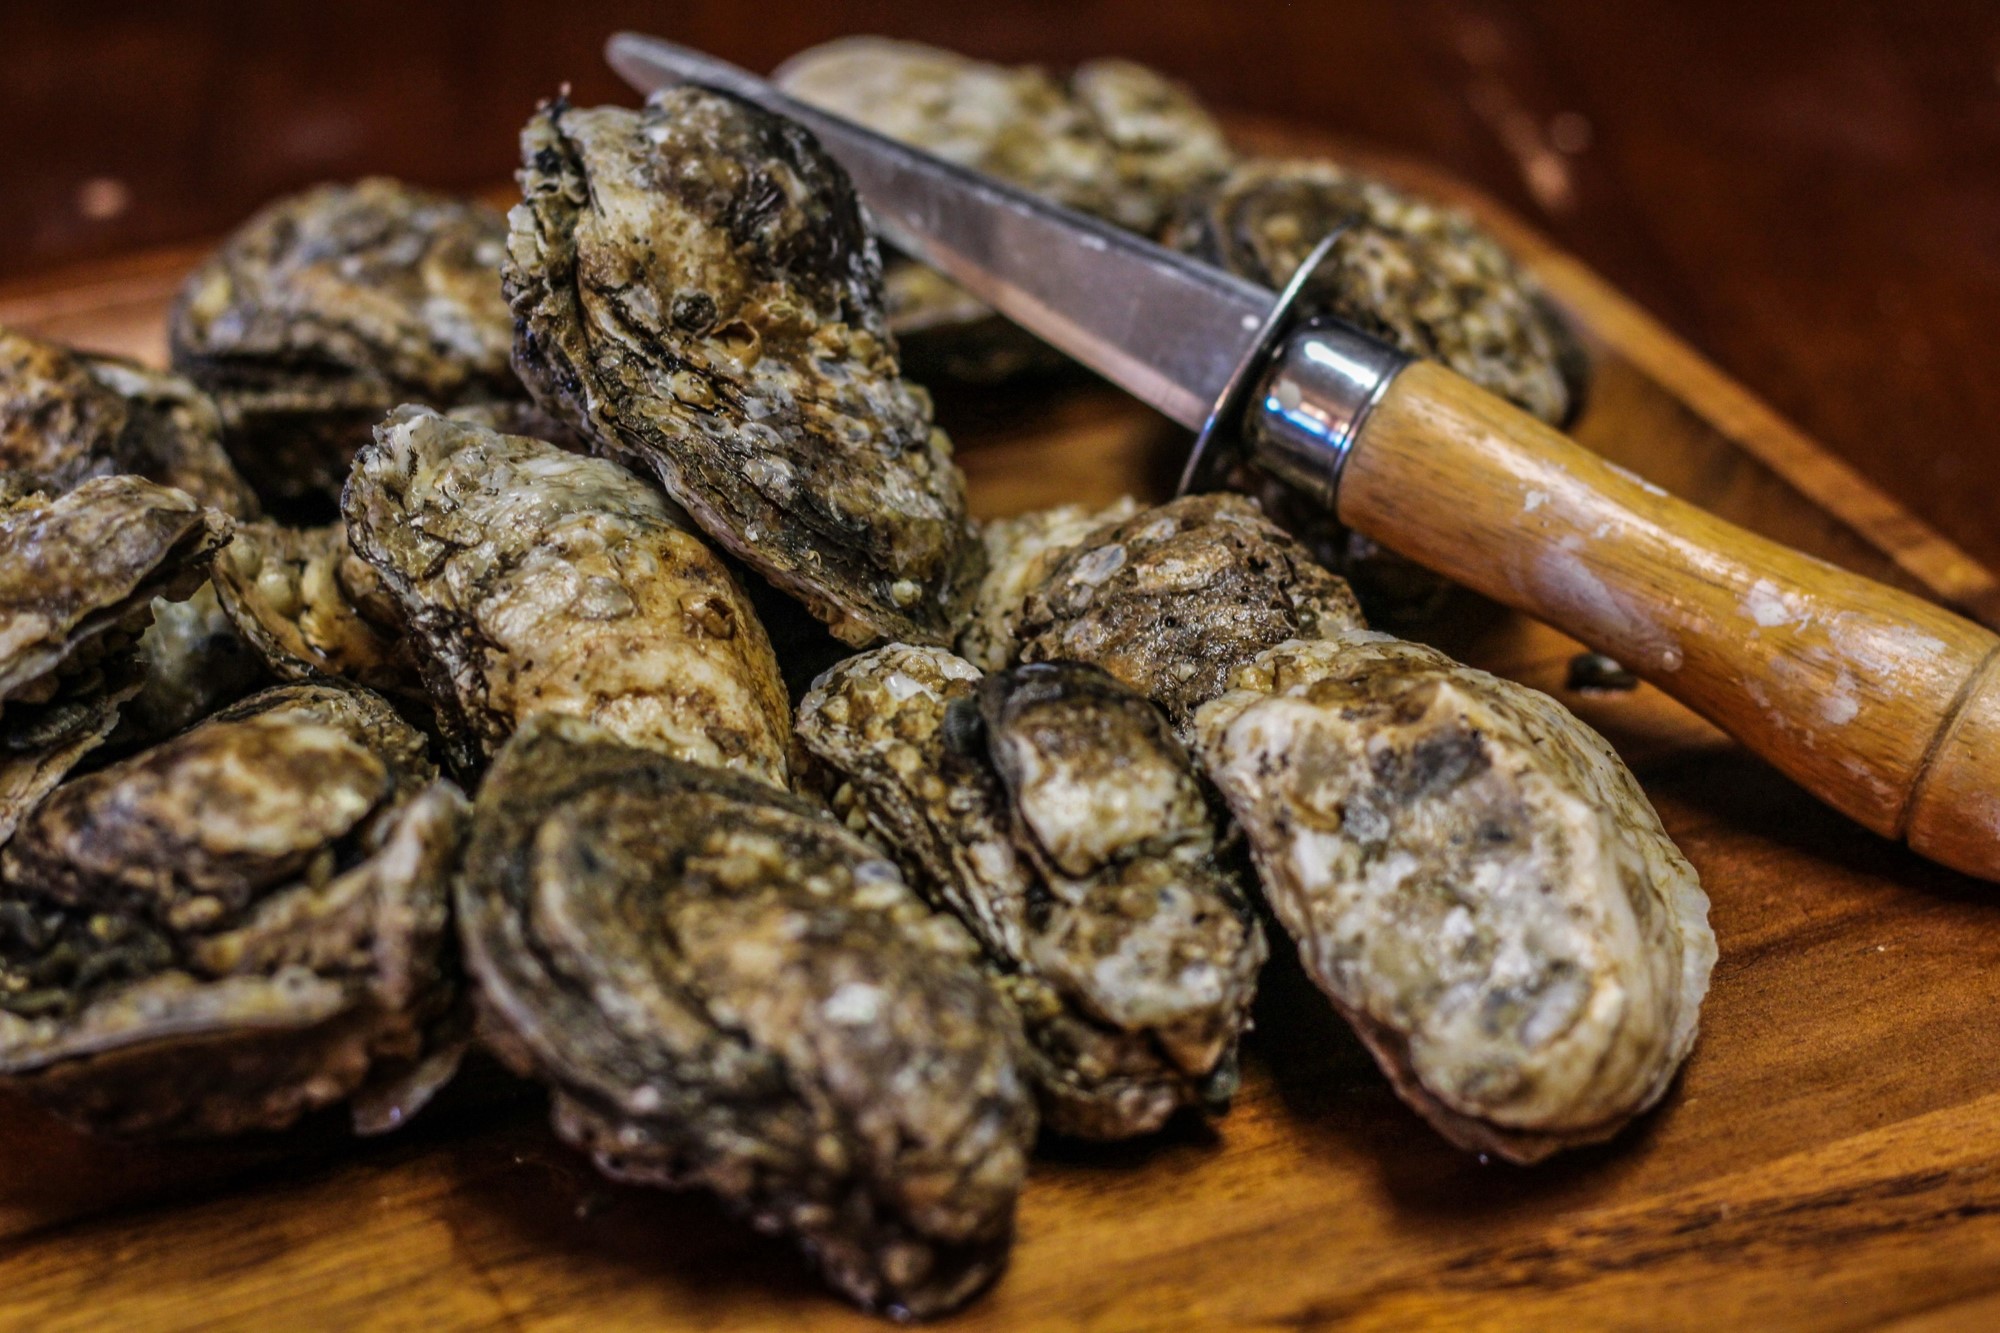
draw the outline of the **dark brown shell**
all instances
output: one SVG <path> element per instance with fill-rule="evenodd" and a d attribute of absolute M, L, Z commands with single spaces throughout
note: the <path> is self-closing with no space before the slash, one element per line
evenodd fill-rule
<path fill-rule="evenodd" d="M 407 400 L 445 406 L 523 396 L 509 366 L 512 324 L 498 281 L 506 228 L 498 212 L 472 201 L 433 193 L 385 178 L 322 185 L 271 204 L 238 229 L 185 283 L 171 316 L 173 365 L 212 394 L 221 410 L 229 452 L 260 494 L 290 514 L 337 499 L 351 458 L 386 411 Z"/>
<path fill-rule="evenodd" d="M 815 780 L 847 823 L 891 848 L 920 892 L 965 923 L 980 941 L 996 984 L 1022 1012 L 1047 1125 L 1060 1132 L 1107 1140 L 1152 1132 L 1182 1105 L 1221 1110 L 1234 1087 L 1236 1040 L 1245 1029 L 1264 942 L 1241 891 L 1214 862 L 1214 827 L 1190 764 L 1156 709 L 1092 668 L 1027 667 L 988 678 L 944 650 L 897 645 L 861 654 L 828 672 L 801 705 L 798 734 Z"/>
<path fill-rule="evenodd" d="M 652 473 L 711 537 L 817 614 L 851 644 L 882 637 L 949 643 L 977 580 L 981 552 L 965 514 L 964 483 L 924 392 L 904 381 L 883 315 L 880 261 L 847 177 L 802 128 L 718 93 L 682 87 L 658 96 L 641 111 L 547 105 L 522 134 L 524 203 L 512 212 L 506 287 L 517 321 L 516 368 L 541 402 L 607 452 Z"/>
<path fill-rule="evenodd" d="M 468 965 L 478 981 L 482 1034 L 509 1063 L 552 1086 L 556 1129 L 620 1180 L 710 1188 L 765 1230 L 792 1233 L 839 1291 L 863 1306 L 919 1316 L 945 1313 L 976 1294 L 1003 1265 L 1034 1125 L 1033 1102 L 1017 1069 L 1022 1044 L 1017 1023 L 974 966 L 975 946 L 956 923 L 925 908 L 887 861 L 809 804 L 759 782 L 623 745 L 579 720 L 544 714 L 527 722 L 500 755 L 479 795 L 458 906 Z"/>
<path fill-rule="evenodd" d="M 768 639 L 744 594 L 714 553 L 685 528 L 660 492 L 612 461 L 580 456 L 541 441 L 499 434 L 419 407 L 394 413 L 356 460 L 345 501 L 351 544 L 379 575 L 418 656 L 456 766 L 474 770 L 533 712 L 559 712 L 593 719 L 627 742 L 784 784 L 790 718 L 788 701 Z"/>
<path fill-rule="evenodd" d="M 183 490 L 200 503 L 238 518 L 255 517 L 258 502 L 223 450 L 221 418 L 213 402 L 188 380 L 111 358 L 88 355 L 0 327 L 0 471 L 22 488 L 62 493 L 93 477 L 129 474 Z"/>
<path fill-rule="evenodd" d="M 419 1097 L 435 1084 L 433 1036 L 450 1012 L 453 968 L 446 950 L 447 886 L 468 811 L 449 783 L 436 783 L 422 741 L 378 696 L 325 684 L 266 690 L 149 751 L 59 786 L 17 830 L 0 863 L 0 1075 L 67 1118 L 104 1133 L 200 1136 L 286 1126 L 304 1112 L 362 1091 L 379 1103 L 412 1079 Z"/>
<path fill-rule="evenodd" d="M 1189 495 L 1099 528 L 1069 550 L 1040 585 L 1028 594 L 1016 626 L 1020 661 L 1078 661 L 1094 664 L 1163 708 L 1184 737 L 1195 708 L 1224 691 L 1234 671 L 1276 643 L 1361 627 L 1360 613 L 1344 581 L 1313 562 L 1304 549 L 1265 518 L 1253 501 L 1231 494 Z"/>

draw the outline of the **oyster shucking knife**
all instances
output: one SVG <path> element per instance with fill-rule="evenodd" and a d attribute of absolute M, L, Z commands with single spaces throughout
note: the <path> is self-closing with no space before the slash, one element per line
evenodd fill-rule
<path fill-rule="evenodd" d="M 1715 723 L 1839 811 L 1941 863 L 1993 880 L 2000 871 L 2000 637 L 1937 606 L 1744 531 L 1641 480 L 1455 374 L 1330 319 L 1293 317 L 1312 259 L 1281 295 L 802 103 L 746 71 L 686 47 L 629 32 L 609 41 L 609 63 L 641 91 L 690 82 L 732 94 L 806 125 L 847 171 L 884 238 L 1173 419 L 1200 432 L 1182 487 L 1204 486 L 1233 452 L 1323 503 L 1344 524 L 1435 571 L 1548 623 L 1614 658 Z"/>

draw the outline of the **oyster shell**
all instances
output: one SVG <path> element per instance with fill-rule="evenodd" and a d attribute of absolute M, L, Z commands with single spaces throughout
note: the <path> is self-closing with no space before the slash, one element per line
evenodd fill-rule
<path fill-rule="evenodd" d="M 1012 663 L 1020 651 L 1015 629 L 1022 610 L 1031 593 L 1047 579 L 1054 565 L 1095 531 L 1138 513 L 1138 505 L 1129 495 L 1098 511 L 1079 505 L 1066 505 L 982 523 L 979 528 L 986 553 L 986 571 L 975 595 L 971 615 L 959 639 L 959 653 L 982 671 L 996 671 Z"/>
<path fill-rule="evenodd" d="M 1363 626 L 1347 584 L 1312 561 L 1302 547 L 1266 519 L 1253 501 L 1231 493 L 1185 496 L 1098 528 L 1066 552 L 1027 597 L 1016 626 L 1020 661 L 1078 660 L 1096 665 L 1163 708 L 1185 739 L 1195 708 L 1224 691 L 1233 672 L 1262 651 L 1292 638 L 1309 639 Z"/>
<path fill-rule="evenodd" d="M 394 413 L 357 458 L 345 500 L 350 540 L 395 602 L 425 674 L 454 763 L 469 771 L 482 763 L 528 715 L 549 710 L 593 719 L 625 741 L 784 784 L 787 772 L 790 708 L 767 637 L 741 590 L 712 552 L 680 526 L 660 493 L 615 463 L 571 454 L 544 442 L 497 433 L 417 407 Z"/>
<path fill-rule="evenodd" d="M 430 1038 L 450 1010 L 447 884 L 468 811 L 451 784 L 434 781 L 421 738 L 376 695 L 324 684 L 266 690 L 147 752 L 68 782 L 40 803 L 0 858 L 0 1077 L 86 1128 L 126 1135 L 204 1135 L 283 1127 L 304 1112 L 361 1091 L 380 1099 L 410 1077 L 435 1087 Z"/>
<path fill-rule="evenodd" d="M 1255 160 L 1242 163 L 1206 193 L 1191 196 L 1166 233 L 1165 242 L 1273 289 L 1283 287 L 1319 242 L 1344 222 L 1348 227 L 1306 296 L 1310 304 L 1419 357 L 1432 358 L 1552 425 L 1564 425 L 1582 399 L 1585 364 L 1575 339 L 1535 282 L 1493 238 L 1463 213 L 1422 200 L 1329 161 Z"/>
<path fill-rule="evenodd" d="M 228 539 L 229 521 L 182 494 L 134 476 L 93 477 L 54 499 L 0 488 L 0 696 L 9 728 L 19 726 L 19 709 L 65 701 L 94 691 L 108 661 L 125 654 L 150 620 L 153 598 L 184 599 L 204 580 L 211 556 Z"/>
<path fill-rule="evenodd" d="M 512 212 L 506 286 L 519 326 L 515 364 L 540 402 L 607 451 L 653 473 L 711 537 L 823 618 L 843 641 L 860 644 L 879 637 L 949 643 L 979 574 L 980 549 L 965 515 L 964 483 L 924 392 L 904 380 L 883 318 L 879 260 L 846 176 L 801 127 L 711 91 L 680 87 L 657 96 L 641 111 L 546 105 L 523 131 L 523 203 Z"/>
<path fill-rule="evenodd" d="M 983 946 L 989 971 L 1023 1016 L 1046 1123 L 1059 1132 L 1106 1140 L 1152 1132 L 1182 1105 L 1223 1108 L 1235 1085 L 1237 1039 L 1245 1029 L 1265 942 L 1238 885 L 1215 864 L 1213 823 L 1189 761 L 1156 709 L 1097 670 L 1073 665 L 1020 667 L 985 679 L 968 663 L 940 649 L 895 645 L 853 657 L 829 672 L 801 704 L 798 737 L 835 812 L 891 849 L 920 893 L 964 922 Z"/>
<path fill-rule="evenodd" d="M 0 326 L 0 469 L 21 489 L 63 493 L 94 477 L 130 474 L 183 490 L 202 504 L 235 517 L 255 517 L 258 502 L 223 450 L 221 420 L 215 405 L 187 379 L 106 357 L 87 355 Z"/>
<path fill-rule="evenodd" d="M 1457 664 L 1434 650 L 1366 631 L 1321 642 L 1286 644 L 1261 655 L 1196 716 L 1203 764 L 1247 835 L 1270 905 L 1297 943 L 1304 966 L 1374 1053 L 1400 1094 L 1456 1145 L 1522 1162 L 1609 1137 L 1662 1096 L 1692 1044 L 1716 949 L 1697 875 L 1668 838 L 1634 778 L 1604 741 L 1546 695 Z"/>
<path fill-rule="evenodd" d="M 844 38 L 802 51 L 784 63 L 772 77 L 788 93 L 893 137 L 1141 233 L 1156 234 L 1183 198 L 1224 174 L 1234 159 L 1218 124 L 1186 89 L 1142 65 L 1111 59 L 1088 62 L 1062 78 L 1034 66 L 999 66 L 917 43 L 865 36 Z M 886 266 L 890 322 L 911 372 L 987 383 L 1063 363 L 1063 357 L 934 272 L 897 255 Z"/>
<path fill-rule="evenodd" d="M 295 682 L 331 675 L 397 697 L 425 697 L 417 666 L 397 625 L 398 612 L 371 566 L 351 552 L 344 523 L 304 529 L 262 522 L 242 525 L 215 563 L 214 582 L 222 603 L 238 631 L 275 675 Z"/>
<path fill-rule="evenodd" d="M 838 1290 L 861 1305 L 920 1316 L 942 1313 L 971 1298 L 1003 1265 L 1036 1117 L 1019 1069 L 1019 1025 L 975 968 L 976 947 L 955 922 L 927 910 L 884 859 L 809 804 L 759 782 L 627 746 L 577 719 L 544 714 L 526 722 L 500 754 L 478 797 L 466 868 L 456 896 L 469 968 L 477 979 L 482 1035 L 511 1065 L 552 1085 L 556 1129 L 616 1178 L 650 1184 L 707 1186 L 765 1230 L 792 1233 Z"/>
<path fill-rule="evenodd" d="M 444 406 L 524 396 L 509 367 L 513 325 L 497 277 L 507 234 L 500 214 L 476 202 L 433 193 L 386 178 L 369 178 L 352 184 L 325 184 L 275 202 L 250 219 L 186 280 L 170 318 L 173 365 L 213 395 L 223 415 L 226 447 L 260 494 L 292 516 L 337 499 L 351 458 L 387 410 L 409 400 Z"/>
<path fill-rule="evenodd" d="M 120 743 L 149 744 L 174 734 L 269 682 L 264 660 L 240 635 L 221 604 L 212 581 L 203 585 L 180 603 L 156 598 L 152 605 L 152 621 L 139 640 L 137 653 L 142 685 L 122 713 Z"/>

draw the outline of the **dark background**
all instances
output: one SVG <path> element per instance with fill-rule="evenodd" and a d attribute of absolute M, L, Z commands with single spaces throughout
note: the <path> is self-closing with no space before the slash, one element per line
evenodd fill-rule
<path fill-rule="evenodd" d="M 445 186 L 491 186 L 512 169 L 514 133 L 536 100 L 569 80 L 579 100 L 626 99 L 598 57 L 603 36 L 621 25 L 653 30 L 763 70 L 801 47 L 847 32 L 879 32 L 924 39 L 995 59 L 1063 62 L 1123 53 L 1170 71 L 1222 107 L 1286 116 L 1432 159 L 1501 198 L 1593 265 L 1779 409 L 1990 564 L 2000 554 L 2000 3 L 1768 3 L 1763 0 L 1411 0 L 1264 3 L 1218 0 L 1004 0 L 852 3 L 358 0 L 354 3 L 0 0 L 0 279 L 138 246 L 218 234 L 270 195 L 316 180 L 379 170 Z"/>

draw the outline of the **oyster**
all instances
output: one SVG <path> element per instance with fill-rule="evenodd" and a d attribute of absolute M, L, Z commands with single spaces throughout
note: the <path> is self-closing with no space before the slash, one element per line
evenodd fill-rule
<path fill-rule="evenodd" d="M 322 185 L 275 202 L 254 216 L 185 281 L 170 320 L 174 366 L 211 393 L 222 411 L 226 443 L 237 465 L 266 499 L 295 515 L 338 497 L 351 457 L 387 410 L 407 400 L 447 406 L 523 396 L 509 366 L 513 325 L 497 277 L 507 234 L 504 221 L 492 208 L 380 177 L 349 184 Z"/>
<path fill-rule="evenodd" d="M 1634 778 L 1604 741 L 1546 695 L 1460 665 L 1431 649 L 1365 631 L 1271 649 L 1237 674 L 1234 688 L 1196 715 L 1202 761 L 1247 835 L 1271 907 L 1297 943 L 1304 966 L 1377 1057 L 1400 1094 L 1456 1145 L 1522 1162 L 1609 1137 L 1660 1098 L 1691 1048 L 1716 949 L 1697 875 L 1668 838 Z"/>
<path fill-rule="evenodd" d="M 1125 60 L 1092 60 L 1061 79 L 1035 67 L 994 65 L 921 44 L 874 37 L 847 37 L 800 52 L 775 71 L 773 80 L 790 94 L 898 139 L 1141 233 L 1156 234 L 1183 198 L 1223 175 L 1234 159 L 1218 124 L 1186 89 L 1149 69 Z M 1062 363 L 1062 357 L 945 279 L 905 258 L 892 257 L 886 273 L 890 322 L 912 372 L 985 382 Z"/>
<path fill-rule="evenodd" d="M 1189 761 L 1156 709 L 1092 667 L 1037 665 L 981 679 L 972 665 L 940 649 L 896 645 L 862 654 L 829 671 L 801 705 L 798 736 L 836 812 L 892 849 L 921 893 L 970 927 L 985 951 L 988 968 L 1023 1017 L 1047 1125 L 1060 1132 L 1107 1140 L 1152 1132 L 1182 1105 L 1224 1108 L 1235 1084 L 1237 1040 L 1246 1028 L 1264 941 L 1238 885 L 1215 862 L 1214 826 Z"/>
<path fill-rule="evenodd" d="M 1022 1042 L 1016 1020 L 975 968 L 976 947 L 956 923 L 925 908 L 886 861 L 808 803 L 758 782 L 625 745 L 579 719 L 543 714 L 526 722 L 500 754 L 479 795 L 458 906 L 468 965 L 478 983 L 481 1033 L 506 1061 L 552 1085 L 557 1132 L 590 1152 L 607 1175 L 640 1183 L 708 1186 L 765 1230 L 792 1233 L 836 1288 L 860 1305 L 919 1316 L 943 1313 L 974 1295 L 1003 1265 L 1036 1116 L 1017 1066 Z"/>
<path fill-rule="evenodd" d="M 408 630 L 455 764 L 469 771 L 484 762 L 526 716 L 546 710 L 591 718 L 627 742 L 784 784 L 790 720 L 788 702 L 767 637 L 742 592 L 712 552 L 680 526 L 660 493 L 612 461 L 577 456 L 538 440 L 500 434 L 419 407 L 394 413 L 357 458 L 345 499 L 350 542 L 378 573 Z"/>
<path fill-rule="evenodd" d="M 23 490 L 69 491 L 89 478 L 129 474 L 183 490 L 202 504 L 237 518 L 256 515 L 257 500 L 233 467 L 221 444 L 221 421 L 215 405 L 188 380 L 110 358 L 83 354 L 0 326 L 0 470 Z"/>
<path fill-rule="evenodd" d="M 294 682 L 332 675 L 394 696 L 424 698 L 416 664 L 398 627 L 398 608 L 382 588 L 374 569 L 351 551 L 342 522 L 304 530 L 262 522 L 240 526 L 231 542 L 215 562 L 214 581 L 222 603 L 238 631 L 275 675 Z"/>
<path fill-rule="evenodd" d="M 649 471 L 715 540 L 811 609 L 850 644 L 885 637 L 949 643 L 979 574 L 980 549 L 965 515 L 963 480 L 923 391 L 904 381 L 882 314 L 879 259 L 846 176 L 801 127 L 719 94 L 688 86 L 657 95 L 642 111 L 546 105 L 523 131 L 523 203 L 512 212 L 506 287 L 519 325 L 515 364 L 539 400 L 606 451 Z"/>
<path fill-rule="evenodd" d="M 983 671 L 996 671 L 1012 663 L 1020 651 L 1015 629 L 1021 612 L 1031 593 L 1047 579 L 1053 566 L 1097 529 L 1131 517 L 1139 508 L 1129 495 L 1098 511 L 1079 505 L 1065 505 L 983 523 L 979 526 L 986 553 L 986 570 L 974 598 L 971 616 L 959 638 L 959 653 Z"/>
<path fill-rule="evenodd" d="M 18 733 L 27 718 L 36 730 L 44 730 L 56 709 L 101 692 L 107 673 L 126 671 L 133 643 L 151 620 L 153 598 L 184 599 L 203 581 L 212 554 L 228 539 L 228 520 L 190 500 L 187 495 L 132 476 L 93 477 L 54 499 L 0 488 L 0 698 L 6 731 Z"/>
<path fill-rule="evenodd" d="M 1363 626 L 1347 584 L 1311 560 L 1303 548 L 1263 517 L 1255 503 L 1241 496 L 1217 493 L 1184 497 L 1099 527 L 1065 553 L 1026 598 L 1015 627 L 1021 661 L 1073 660 L 1095 664 L 1163 708 L 1185 739 L 1195 708 L 1224 691 L 1233 672 L 1262 651 L 1290 639 L 1309 639 Z"/>
<path fill-rule="evenodd" d="M 1209 191 L 1189 198 L 1167 233 L 1165 242 L 1273 289 L 1284 286 L 1323 238 L 1346 223 L 1329 261 L 1307 292 L 1308 303 L 1419 357 L 1432 358 L 1552 425 L 1564 425 L 1582 399 L 1585 364 L 1575 339 L 1535 282 L 1491 236 L 1461 212 L 1423 201 L 1359 173 L 1325 161 L 1252 160 L 1237 167 Z"/>
<path fill-rule="evenodd" d="M 204 1135 L 285 1126 L 306 1111 L 357 1093 L 382 1101 L 419 1095 L 437 1082 L 431 1038 L 449 1012 L 453 988 L 446 954 L 447 884 L 468 811 L 456 788 L 434 780 L 422 739 L 377 696 L 328 684 L 278 687 L 240 702 L 159 747 L 62 785 L 21 824 L 0 863 L 0 1076 L 71 1120 L 98 1131 L 131 1135 Z"/>

